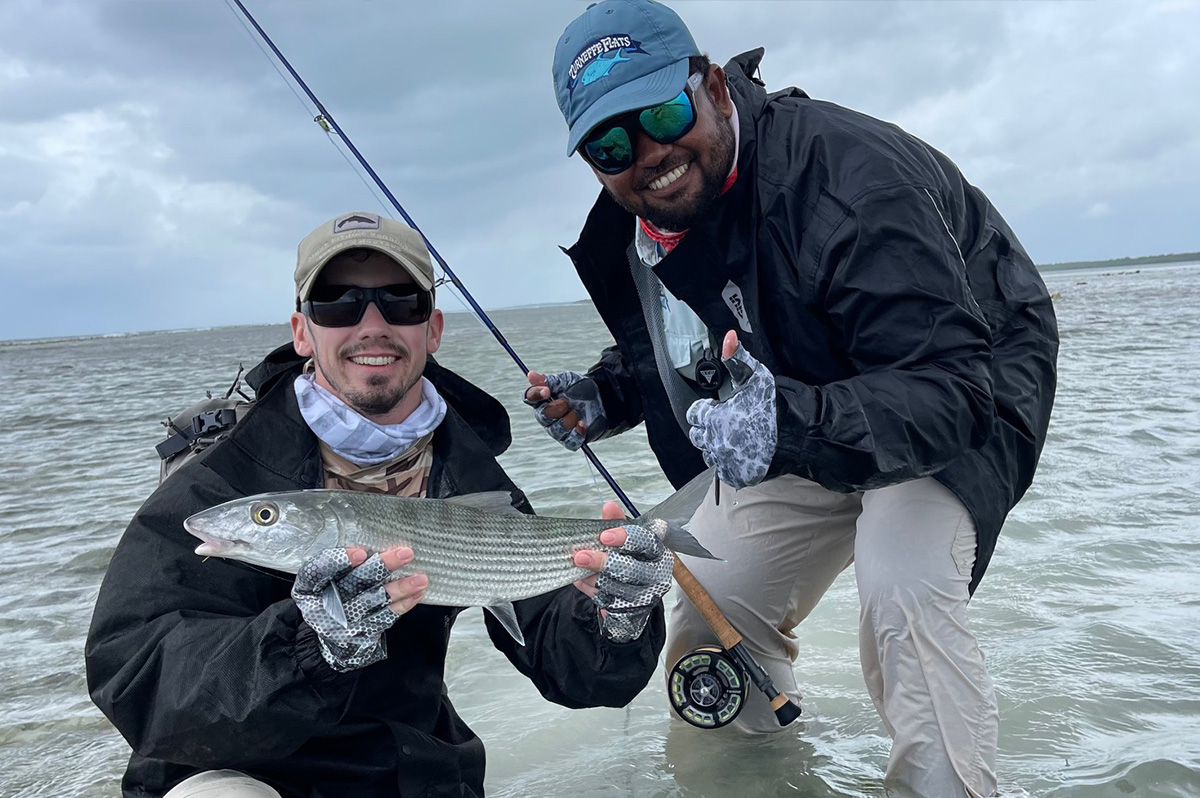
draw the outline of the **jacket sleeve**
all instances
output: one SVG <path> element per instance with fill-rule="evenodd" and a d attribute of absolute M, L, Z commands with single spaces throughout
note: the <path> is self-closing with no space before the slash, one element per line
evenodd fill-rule
<path fill-rule="evenodd" d="M 971 293 L 961 254 L 932 192 L 918 186 L 901 186 L 872 192 L 851 205 L 824 245 L 813 291 L 818 305 L 843 344 L 855 376 L 821 386 L 777 376 L 778 448 L 768 476 L 791 472 L 840 492 L 876 488 L 933 474 L 959 455 L 984 443 L 992 428 L 993 415 L 990 330 Z"/>
<path fill-rule="evenodd" d="M 604 349 L 599 360 L 586 374 L 597 383 L 608 426 L 606 432 L 595 440 L 601 440 L 627 431 L 643 421 L 642 398 L 636 382 L 617 346 Z"/>
<path fill-rule="evenodd" d="M 646 686 L 656 667 L 665 639 L 665 619 L 661 602 L 656 606 L 639 640 L 620 644 L 611 642 L 600 633 L 596 605 L 571 584 L 550 593 L 517 602 L 515 606 L 526 643 L 520 646 L 489 613 L 485 613 L 485 623 L 493 643 L 519 671 L 528 677 L 546 699 L 570 708 L 625 706 Z"/>
<path fill-rule="evenodd" d="M 308 738 L 337 723 L 345 708 L 358 676 L 334 672 L 322 659 L 316 638 L 275 576 L 224 560 L 200 558 L 193 553 L 196 542 L 181 526 L 191 512 L 232 498 L 228 488 L 198 462 L 170 477 L 136 514 L 117 547 L 100 590 L 85 648 L 88 687 L 93 700 L 139 755 L 203 768 L 224 767 L 278 758 L 294 751 Z"/>

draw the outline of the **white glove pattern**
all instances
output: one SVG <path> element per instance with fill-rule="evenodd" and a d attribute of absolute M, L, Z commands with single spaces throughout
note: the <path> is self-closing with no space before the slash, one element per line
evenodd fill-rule
<path fill-rule="evenodd" d="M 367 666 L 387 657 L 383 633 L 400 617 L 389 606 L 390 600 L 384 586 L 391 573 L 376 553 L 357 567 L 352 565 L 345 548 L 328 548 L 305 560 L 296 576 L 291 594 L 305 621 L 315 630 L 323 657 L 336 670 L 344 672 Z M 344 622 L 339 616 L 344 613 Z"/>
<path fill-rule="evenodd" d="M 764 479 L 775 454 L 778 439 L 775 378 L 768 369 L 749 354 L 740 343 L 734 354 L 723 362 L 730 374 L 735 392 L 725 400 L 700 399 L 688 408 L 686 419 L 693 426 L 689 433 L 690 440 L 701 452 L 706 465 L 716 468 L 721 481 L 736 488 L 759 484 Z"/>
<path fill-rule="evenodd" d="M 592 600 L 606 612 L 602 615 L 601 631 L 608 639 L 622 643 L 637 640 L 643 632 L 653 608 L 669 590 L 672 582 L 673 556 L 656 534 L 643 527 L 630 524 L 625 526 L 627 540 L 621 547 L 608 553 L 606 563 L 597 580 L 597 593 Z"/>

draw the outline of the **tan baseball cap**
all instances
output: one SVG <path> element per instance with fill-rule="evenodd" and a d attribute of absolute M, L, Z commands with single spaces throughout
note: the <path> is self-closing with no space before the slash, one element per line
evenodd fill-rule
<path fill-rule="evenodd" d="M 403 222 L 368 212 L 354 212 L 341 215 L 320 225 L 303 239 L 298 246 L 295 276 L 296 297 L 298 302 L 306 300 L 321 270 L 335 256 L 349 249 L 362 248 L 377 250 L 389 256 L 405 269 L 423 290 L 432 290 L 435 280 L 431 256 L 421 235 Z"/>

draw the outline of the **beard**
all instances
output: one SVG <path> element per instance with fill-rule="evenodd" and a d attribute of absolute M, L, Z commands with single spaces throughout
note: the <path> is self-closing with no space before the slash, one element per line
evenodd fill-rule
<path fill-rule="evenodd" d="M 610 192 L 610 196 L 627 211 L 646 220 L 655 227 L 663 231 L 681 232 L 692 228 L 704 218 L 720 195 L 733 163 L 735 138 L 731 120 L 718 114 L 716 136 L 711 150 L 719 154 L 711 170 L 701 170 L 702 179 L 699 189 L 692 198 L 675 201 L 668 207 L 656 207 L 645 201 L 638 206 L 627 204 Z M 700 168 L 696 161 L 691 168 Z"/>
<path fill-rule="evenodd" d="M 346 404 L 361 415 L 368 417 L 385 415 L 395 408 L 420 379 L 420 373 L 414 369 L 412 373 L 406 374 L 402 382 L 393 386 L 388 386 L 388 380 L 385 376 L 370 377 L 367 382 L 367 390 L 342 392 Z"/>
<path fill-rule="evenodd" d="M 409 370 L 403 373 L 399 382 L 393 384 L 387 375 L 375 375 L 367 378 L 365 387 L 361 389 L 348 387 L 342 383 L 336 370 L 326 366 L 336 366 L 337 363 L 327 364 L 314 343 L 314 358 L 324 378 L 337 396 L 356 412 L 366 417 L 379 417 L 391 412 L 420 380 L 423 369 L 413 362 L 408 348 L 397 342 L 386 347 L 398 358 L 409 364 Z M 339 363 L 346 358 L 352 357 L 365 348 L 360 345 L 346 348 L 338 353 Z"/>

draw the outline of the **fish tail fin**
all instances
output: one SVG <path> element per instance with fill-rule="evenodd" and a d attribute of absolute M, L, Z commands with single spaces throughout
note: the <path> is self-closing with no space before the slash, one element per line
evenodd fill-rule
<path fill-rule="evenodd" d="M 715 469 L 709 469 L 699 475 L 659 504 L 636 519 L 639 523 L 657 520 L 664 522 L 666 526 L 664 544 L 673 551 L 707 559 L 722 560 L 701 544 L 685 528 L 690 521 L 715 479 Z"/>

